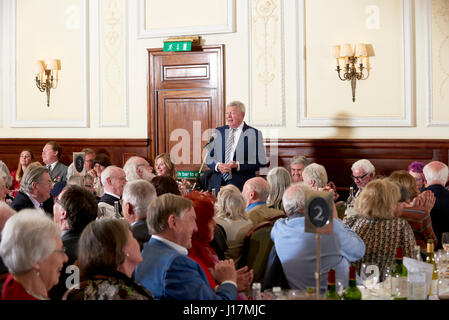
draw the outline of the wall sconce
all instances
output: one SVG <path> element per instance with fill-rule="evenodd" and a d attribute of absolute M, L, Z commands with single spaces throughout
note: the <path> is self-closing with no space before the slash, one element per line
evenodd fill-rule
<path fill-rule="evenodd" d="M 355 54 L 351 44 L 346 44 L 333 46 L 333 55 L 336 60 L 336 70 L 338 74 L 339 79 L 343 81 L 351 81 L 352 97 L 352 101 L 355 102 L 356 80 L 363 80 L 367 79 L 369 75 L 367 66 L 368 64 L 368 59 L 367 48 L 365 44 L 360 43 L 355 46 Z M 340 61 L 344 61 L 344 69 L 340 68 Z M 363 58 L 365 58 L 365 66 L 363 63 Z M 341 75 L 341 71 L 343 71 L 343 75 Z M 358 64 L 358 67 L 355 66 Z"/>
<path fill-rule="evenodd" d="M 59 59 L 53 59 L 46 64 L 41 60 L 36 61 L 35 68 L 35 72 L 36 76 L 35 79 L 37 88 L 42 92 L 46 92 L 47 96 L 47 108 L 50 104 L 50 89 L 56 89 L 58 82 L 58 70 L 61 70 L 61 64 Z"/>

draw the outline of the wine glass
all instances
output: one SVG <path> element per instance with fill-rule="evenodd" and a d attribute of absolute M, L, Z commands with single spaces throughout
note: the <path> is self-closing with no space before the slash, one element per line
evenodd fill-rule
<path fill-rule="evenodd" d="M 442 235 L 441 239 L 442 245 L 444 249 L 446 252 L 447 254 L 449 251 L 449 232 L 446 232 L 442 233 Z"/>
<path fill-rule="evenodd" d="M 369 290 L 374 289 L 374 288 L 377 284 L 379 282 L 380 274 L 378 266 L 374 263 L 370 262 L 363 262 L 361 266 L 361 274 L 360 272 L 362 282 L 366 288 L 371 289 Z"/>

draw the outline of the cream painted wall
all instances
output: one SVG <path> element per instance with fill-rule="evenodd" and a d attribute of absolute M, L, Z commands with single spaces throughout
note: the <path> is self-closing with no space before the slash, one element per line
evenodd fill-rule
<path fill-rule="evenodd" d="M 252 0 L 251 5 L 245 0 L 235 0 L 235 32 L 207 33 L 207 26 L 207 12 L 201 12 L 201 6 L 196 9 L 197 16 L 191 20 L 192 26 L 204 28 L 204 34 L 200 33 L 205 44 L 225 44 L 226 87 L 226 101 L 238 99 L 248 104 L 247 122 L 254 123 L 263 131 L 266 138 L 404 138 L 449 139 L 448 124 L 429 127 L 430 69 L 432 65 L 428 50 L 430 18 L 428 0 L 413 0 L 415 64 L 415 109 L 412 114 L 416 120 L 412 127 L 393 127 L 386 124 L 380 127 L 297 127 L 302 96 L 298 95 L 303 84 L 298 68 L 301 64 L 298 45 L 301 7 L 301 0 Z M 30 45 L 26 39 L 15 39 L 8 19 L 2 19 L 3 37 L 1 57 L 1 108 L 0 137 L 123 138 L 147 138 L 147 81 L 148 63 L 147 48 L 161 48 L 164 37 L 146 38 L 139 35 L 141 15 L 139 1 L 90 0 L 87 7 L 89 20 L 88 40 L 86 44 L 88 56 L 88 89 L 86 97 L 73 96 L 61 90 L 55 93 L 55 101 L 60 101 L 57 106 L 51 106 L 48 118 L 58 117 L 74 121 L 78 121 L 80 105 L 75 100 L 87 99 L 86 127 L 11 127 L 14 110 L 30 110 L 29 115 L 36 113 L 35 120 L 39 120 L 47 111 L 44 94 L 38 92 L 34 85 L 32 69 L 27 77 L 25 64 L 19 67 L 21 77 L 16 77 L 16 83 L 11 82 L 8 72 L 4 72 L 14 60 L 30 61 L 45 54 L 45 47 L 70 47 L 76 45 L 74 39 L 60 29 L 61 38 L 55 46 L 49 38 L 42 38 L 35 49 L 28 47 L 28 52 L 17 52 L 17 44 Z M 327 33 L 317 22 L 316 12 L 308 12 L 307 5 L 311 0 L 306 0 L 305 24 L 313 17 L 309 37 L 314 39 L 308 53 L 316 53 L 313 57 L 306 55 L 305 65 L 308 71 L 316 73 L 306 78 L 305 89 L 310 90 L 311 96 L 306 100 L 308 111 L 319 116 L 328 111 L 334 111 L 335 99 L 348 102 L 340 104 L 341 112 L 352 111 L 349 83 L 343 83 L 337 78 L 329 48 L 337 42 L 361 40 L 371 42 L 375 49 L 384 45 L 375 43 L 386 36 L 392 44 L 397 33 L 397 24 L 394 31 L 381 29 L 378 37 L 370 38 L 367 31 L 362 28 L 353 29 L 353 25 L 341 19 L 338 29 L 347 36 L 337 39 L 337 33 L 323 39 L 317 37 Z M 251 73 L 258 64 L 253 60 L 259 54 L 264 54 L 264 47 L 255 44 L 253 30 L 261 30 L 261 22 L 250 19 L 261 7 L 274 4 L 282 10 L 274 10 L 275 24 L 266 24 L 270 30 L 270 37 L 276 37 L 274 44 L 276 85 L 270 88 L 272 97 L 268 104 L 254 98 L 265 95 L 264 89 L 253 80 L 258 76 Z M 382 110 L 375 109 L 378 89 L 382 79 L 374 77 L 362 82 L 357 91 L 357 106 L 361 107 L 355 114 L 374 115 Z M 115 6 L 117 15 L 111 13 L 110 18 L 123 19 L 114 22 L 115 30 L 121 34 L 114 46 L 114 55 L 105 58 L 105 40 L 111 28 L 111 19 L 105 19 L 105 10 Z M 60 86 L 67 85 L 77 77 L 70 69 L 81 70 L 82 57 L 80 52 L 77 57 L 62 62 L 63 69 L 60 74 Z M 168 16 L 176 18 L 171 23 L 168 18 L 154 22 L 158 28 L 174 28 L 182 19 L 175 10 L 184 0 L 171 0 L 173 8 Z M 388 93 L 392 106 L 383 111 L 384 116 L 402 109 L 402 92 L 395 92 L 396 79 Z M 402 0 L 374 0 L 369 2 L 385 7 L 380 13 L 397 12 Z M 34 5 L 39 0 L 6 0 L 0 2 L 5 15 L 9 17 L 12 11 L 11 4 Z M 447 115 L 437 110 L 447 110 L 447 100 L 434 101 L 434 120 L 447 120 Z M 51 18 L 64 16 L 67 8 L 61 8 L 61 4 L 42 14 Z M 324 16 L 332 16 L 334 0 L 320 0 Z M 379 56 L 373 59 L 373 73 L 386 73 L 381 62 L 388 58 Z M 115 70 L 120 77 L 108 90 L 105 86 L 105 77 Z M 120 103 L 115 105 L 108 103 L 107 93 L 116 90 L 120 93 Z M 213 0 L 221 2 L 222 10 L 219 22 L 228 21 L 227 0 Z M 33 40 L 39 34 L 39 28 L 29 28 L 29 34 L 23 36 Z M 107 66 L 107 59 L 117 59 L 120 72 Z M 12 103 L 13 92 L 19 88 L 21 96 L 16 106 Z M 164 0 L 147 0 L 153 6 L 166 5 Z M 36 101 L 31 104 L 20 99 L 36 97 Z M 401 62 L 401 57 L 395 55 L 389 63 Z M 79 81 L 73 85 L 78 93 L 83 85 Z M 24 11 L 19 10 L 20 17 L 16 17 L 12 22 L 20 22 Z M 440 85 L 437 78 L 433 78 L 433 90 Z M 257 116 L 264 107 L 268 114 Z M 443 19 L 449 19 L 449 13 L 443 12 Z M 385 16 L 393 23 L 396 17 Z M 51 2 L 60 3 L 60 0 L 45 0 Z M 395 65 L 397 79 L 399 66 Z M 346 3 L 359 0 L 343 0 Z M 431 39 L 435 39 L 433 27 Z M 192 8 L 195 1 L 189 1 Z M 76 107 L 68 108 L 74 102 Z"/>

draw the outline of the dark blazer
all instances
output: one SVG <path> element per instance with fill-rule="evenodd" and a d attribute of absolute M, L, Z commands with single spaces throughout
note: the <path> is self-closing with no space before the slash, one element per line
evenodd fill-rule
<path fill-rule="evenodd" d="M 57 162 L 54 168 L 50 172 L 50 177 L 52 181 L 55 181 L 57 177 L 57 181 L 66 181 L 67 179 L 67 171 L 68 167 L 65 165 L 59 162 Z"/>
<path fill-rule="evenodd" d="M 11 206 L 14 210 L 19 211 L 26 208 L 35 208 L 33 203 L 29 197 L 28 196 L 28 195 L 21 191 L 19 191 L 13 201 L 11 205 Z M 44 211 L 48 213 L 52 218 L 53 216 L 53 206 L 54 202 L 52 197 L 50 196 L 51 197 L 44 202 L 43 203 L 43 207 Z"/>
<path fill-rule="evenodd" d="M 225 142 L 228 135 L 229 129 L 228 125 L 216 128 L 214 135 L 215 139 L 211 142 L 210 151 L 207 158 L 207 164 L 213 173 L 209 187 L 210 189 L 215 188 L 217 194 L 222 184 L 232 184 L 242 190 L 245 182 L 249 179 L 255 177 L 255 173 L 262 167 L 264 167 L 267 163 L 262 133 L 258 130 L 244 123 L 242 132 L 237 143 L 234 155 L 233 160 L 239 162 L 240 166 L 240 170 L 232 169 L 232 176 L 230 181 L 226 182 L 223 179 L 223 175 L 220 171 L 215 171 L 216 163 L 225 163 Z"/>
<path fill-rule="evenodd" d="M 434 184 L 428 187 L 423 190 L 430 190 L 434 193 L 436 200 L 434 206 L 431 211 L 430 214 L 432 222 L 432 226 L 435 234 L 438 240 L 438 243 L 434 250 L 442 249 L 441 238 L 443 232 L 449 232 L 449 191 L 442 186 Z"/>
<path fill-rule="evenodd" d="M 143 261 L 136 267 L 134 275 L 135 281 L 145 287 L 153 293 L 156 299 L 183 300 L 236 300 L 238 292 L 236 287 L 230 283 L 225 283 L 218 286 L 216 290 L 212 289 L 202 268 L 199 264 L 187 256 L 180 253 L 170 247 L 164 243 L 152 237 L 148 243 L 146 243 L 142 252 Z"/>
<path fill-rule="evenodd" d="M 141 252 L 142 251 L 144 243 L 148 242 L 150 240 L 151 236 L 149 233 L 148 228 L 146 221 L 146 219 L 142 220 L 140 220 L 136 221 L 132 226 L 131 224 L 131 228 L 134 238 L 139 242 L 140 248 Z"/>

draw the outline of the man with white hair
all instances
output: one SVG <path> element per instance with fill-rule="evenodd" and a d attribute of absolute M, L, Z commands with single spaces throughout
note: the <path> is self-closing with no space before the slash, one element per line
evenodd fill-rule
<path fill-rule="evenodd" d="M 123 203 L 122 206 L 124 218 L 130 223 L 132 232 L 135 239 L 139 242 L 140 248 L 142 250 L 144 244 L 151 238 L 146 221 L 148 209 L 150 204 L 157 196 L 155 187 L 149 182 L 145 180 L 135 180 L 133 181 L 128 181 L 124 188 L 122 199 Z"/>
<path fill-rule="evenodd" d="M 277 209 L 269 208 L 267 205 L 267 201 L 269 194 L 270 188 L 269 184 L 266 180 L 261 177 L 250 178 L 244 185 L 243 188 L 242 195 L 246 202 L 247 209 L 246 210 L 248 218 L 253 222 L 254 226 L 272 217 L 283 215 L 283 211 Z"/>
<path fill-rule="evenodd" d="M 123 168 L 125 172 L 126 176 L 128 182 L 133 181 L 139 179 L 143 179 L 149 182 L 156 176 L 153 172 L 153 168 L 148 162 L 148 161 L 141 157 L 137 156 L 133 156 L 127 160 Z"/>
<path fill-rule="evenodd" d="M 441 239 L 442 232 L 449 232 L 449 191 L 445 189 L 445 185 L 448 179 L 448 166 L 440 161 L 433 161 L 424 166 L 423 173 L 427 182 L 425 190 L 431 190 L 436 198 L 435 204 L 430 212 L 434 232 L 438 239 L 438 243 L 434 250 L 442 248 Z"/>
<path fill-rule="evenodd" d="M 328 178 L 327 173 L 325 167 L 321 165 L 316 163 L 313 163 L 306 167 L 302 173 L 303 178 L 305 183 L 310 186 L 312 187 L 319 188 L 325 188 L 328 182 Z"/>
<path fill-rule="evenodd" d="M 355 197 L 358 197 L 361 191 L 370 181 L 374 179 L 375 175 L 375 168 L 373 164 L 369 160 L 365 159 L 361 159 L 352 164 L 351 170 L 352 172 L 351 176 L 354 182 L 353 186 L 356 185 L 356 192 Z"/>
<path fill-rule="evenodd" d="M 120 202 L 123 192 L 124 187 L 127 181 L 126 174 L 122 168 L 112 165 L 105 168 L 101 174 L 101 182 L 104 188 L 104 195 L 100 198 L 98 206 L 102 212 L 104 209 L 103 216 L 108 217 L 112 217 L 116 216 L 115 209 L 115 202 L 118 202 L 119 209 L 119 213 L 122 214 L 122 210 Z"/>
<path fill-rule="evenodd" d="M 286 190 L 283 196 L 284 210 L 288 217 L 276 220 L 270 235 L 290 288 L 304 290 L 308 287 L 315 287 L 316 257 L 317 253 L 315 233 L 305 233 L 306 191 L 311 189 L 303 183 L 295 183 Z M 348 272 L 350 263 L 361 259 L 365 253 L 365 246 L 362 239 L 339 219 L 334 209 L 333 222 L 333 234 L 322 234 L 320 242 L 321 250 L 321 275 L 321 293 L 327 289 L 327 274 L 330 269 L 336 270 L 336 280 L 342 282 L 345 288 L 348 284 Z"/>

